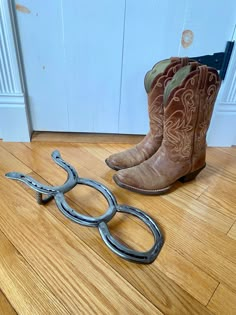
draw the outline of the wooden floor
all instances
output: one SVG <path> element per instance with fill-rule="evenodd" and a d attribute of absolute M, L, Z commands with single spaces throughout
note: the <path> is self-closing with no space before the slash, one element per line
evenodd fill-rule
<path fill-rule="evenodd" d="M 236 314 L 236 148 L 209 148 L 207 152 L 207 168 L 191 183 L 184 184 L 178 183 L 174 192 L 161 196 L 144 196 L 121 189 L 112 182 L 113 171 L 106 166 L 104 159 L 112 153 L 128 148 L 129 144 L 93 144 L 34 142 L 29 144 L 0 142 L 0 198 L 1 202 L 0 219 L 0 315 L 17 314 L 29 315 L 42 314 L 179 314 L 216 314 L 225 315 Z M 36 203 L 33 192 L 21 183 L 6 179 L 2 176 L 9 171 L 19 171 L 51 185 L 61 184 L 66 178 L 65 173 L 51 161 L 50 154 L 55 149 L 59 149 L 63 158 L 76 168 L 80 176 L 97 180 L 108 186 L 116 196 L 119 203 L 132 205 L 142 209 L 150 215 L 160 224 L 165 236 L 165 244 L 157 260 L 152 265 L 140 265 L 130 263 L 121 259 L 109 251 L 102 241 L 96 228 L 86 228 L 72 222 L 62 215 L 53 202 L 45 206 L 41 206 Z M 147 249 L 152 243 L 152 236 L 141 223 L 133 218 L 120 214 L 108 225 L 114 235 L 136 249 Z M 96 216 L 103 213 L 106 208 L 106 202 L 100 194 L 87 187 L 78 186 L 68 194 L 68 203 L 81 212 Z"/>

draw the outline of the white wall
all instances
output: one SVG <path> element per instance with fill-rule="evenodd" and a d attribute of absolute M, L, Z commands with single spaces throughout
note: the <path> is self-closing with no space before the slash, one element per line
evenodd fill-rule
<path fill-rule="evenodd" d="M 30 116 L 34 130 L 57 131 L 124 133 L 143 134 L 148 131 L 148 121 L 146 97 L 143 85 L 144 74 L 158 61 L 171 56 L 194 56 L 223 51 L 227 40 L 231 40 L 236 18 L 236 2 L 232 0 L 224 2 L 212 0 L 205 1 L 183 0 L 148 0 L 144 1 L 126 0 L 88 0 L 55 0 L 45 3 L 40 1 L 24 0 L 16 12 L 28 92 Z M 7 64 L 9 54 L 11 62 L 7 70 L 2 71 L 1 77 L 7 82 L 6 73 L 20 83 L 10 91 L 0 90 L 0 119 L 1 127 L 0 134 L 5 139 L 30 139 L 27 123 L 27 109 L 20 67 L 18 67 L 19 58 L 11 32 L 12 27 L 14 35 L 14 25 L 6 13 L 8 0 L 2 0 L 0 6 L 3 22 L 0 26 L 8 41 L 2 45 L 4 50 L 0 52 L 1 62 Z M 235 143 L 235 108 L 236 98 L 234 93 L 233 78 L 236 68 L 235 57 L 231 62 L 231 69 L 222 87 L 215 109 L 208 140 L 210 145 L 230 145 Z M 181 46 L 182 32 L 188 29 L 194 33 L 194 40 L 188 48 Z"/>
<path fill-rule="evenodd" d="M 23 87 L 22 74 L 19 60 L 20 58 L 16 41 L 15 27 L 12 12 L 11 1 L 3 0 L 0 3 L 0 36 L 1 40 L 0 59 L 0 133 L 0 137 L 7 141 L 30 141 L 30 125 L 27 117 L 27 113 L 24 89 Z"/>

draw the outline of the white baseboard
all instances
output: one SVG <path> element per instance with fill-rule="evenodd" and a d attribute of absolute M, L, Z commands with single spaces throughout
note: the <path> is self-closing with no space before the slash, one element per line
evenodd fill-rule
<path fill-rule="evenodd" d="M 16 29 L 14 13 L 15 8 L 14 5 L 14 1 L 2 0 L 0 2 L 0 27 L 1 41 L 0 58 L 1 62 L 0 73 L 0 138 L 6 141 L 12 141 L 17 142 L 19 141 L 26 142 L 30 141 L 31 132 L 30 129 L 31 124 L 29 122 L 27 111 L 23 74 L 21 65 L 22 65 L 19 51 L 17 34 Z"/>
<path fill-rule="evenodd" d="M 211 125 L 207 139 L 207 142 L 208 146 L 215 146 L 228 147 L 234 145 L 236 145 L 236 112 L 217 112 L 214 116 Z"/>
<path fill-rule="evenodd" d="M 27 113 L 26 115 L 25 105 L 19 105 L 15 106 L 0 106 L 0 137 L 4 140 L 2 141 L 13 142 L 29 142 L 31 134 L 28 128 Z"/>

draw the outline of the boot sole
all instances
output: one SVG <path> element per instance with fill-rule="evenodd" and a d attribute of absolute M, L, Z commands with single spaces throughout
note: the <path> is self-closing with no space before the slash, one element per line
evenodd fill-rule
<path fill-rule="evenodd" d="M 172 184 L 164 188 L 155 190 L 149 190 L 141 189 L 125 184 L 120 181 L 116 175 L 114 175 L 113 178 L 116 184 L 122 188 L 135 192 L 142 194 L 149 195 L 161 195 L 168 192 L 172 188 L 175 183 Z M 206 164 L 203 167 L 193 172 L 183 176 L 179 178 L 176 182 L 179 181 L 183 183 L 185 183 L 192 180 L 196 178 L 197 175 L 205 168 Z"/>

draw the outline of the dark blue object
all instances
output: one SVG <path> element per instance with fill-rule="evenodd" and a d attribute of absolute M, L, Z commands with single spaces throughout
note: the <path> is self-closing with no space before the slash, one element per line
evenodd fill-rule
<path fill-rule="evenodd" d="M 221 72 L 219 74 L 222 80 L 226 77 L 225 76 L 228 66 L 232 52 L 234 45 L 234 41 L 228 41 L 226 45 L 225 52 L 214 53 L 213 55 L 207 55 L 196 57 L 192 57 L 189 59 L 193 59 L 207 66 L 215 68 Z"/>

